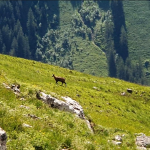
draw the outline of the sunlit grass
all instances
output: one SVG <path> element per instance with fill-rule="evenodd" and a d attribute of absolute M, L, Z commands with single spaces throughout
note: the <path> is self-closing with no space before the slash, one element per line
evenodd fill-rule
<path fill-rule="evenodd" d="M 95 77 L 87 74 L 83 74 L 79 72 L 45 64 L 34 61 L 11 57 L 4 55 L 0 55 L 0 122 L 0 126 L 7 132 L 8 138 L 7 146 L 8 150 L 12 149 L 25 149 L 23 148 L 32 149 L 58 149 L 67 148 L 80 150 L 87 149 L 112 149 L 110 148 L 118 149 L 118 147 L 112 144 L 111 141 L 117 134 L 125 135 L 123 144 L 121 146 L 122 149 L 135 149 L 135 145 L 134 142 L 135 138 L 134 134 L 142 132 L 149 136 L 150 108 L 150 91 L 149 87 L 139 85 L 112 78 Z M 36 98 L 36 91 L 40 90 L 57 98 L 61 99 L 61 96 L 68 96 L 80 103 L 84 110 L 86 118 L 91 119 L 94 124 L 94 134 L 91 133 L 86 124 L 85 121 L 78 118 L 73 114 L 55 109 L 51 108 Z M 21 92 L 20 96 L 16 96 L 11 90 L 5 89 L 2 83 L 10 85 L 14 83 L 20 84 L 21 88 L 20 87 Z M 52 76 L 52 74 L 66 78 L 67 86 L 61 86 L 61 83 L 56 84 Z M 30 128 L 26 128 L 22 126 L 24 123 L 33 126 Z M 127 88 L 131 88 L 134 92 L 132 94 L 127 92 Z M 39 119 L 35 119 L 29 116 L 34 114 Z M 122 92 L 126 92 L 124 96 L 121 95 Z M 19 100 L 22 96 L 25 100 Z"/>

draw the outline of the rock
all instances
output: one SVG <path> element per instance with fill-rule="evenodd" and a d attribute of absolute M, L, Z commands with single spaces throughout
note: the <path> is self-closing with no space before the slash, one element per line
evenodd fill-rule
<path fill-rule="evenodd" d="M 16 93 L 20 93 L 20 88 L 19 90 L 20 86 L 21 85 L 16 85 L 12 84 L 11 87 L 11 88 L 14 92 L 14 93 L 18 94 Z"/>
<path fill-rule="evenodd" d="M 73 100 L 69 97 L 61 97 L 67 102 L 65 103 L 69 106 L 69 110 L 67 110 L 73 113 L 77 114 L 77 116 L 83 119 L 85 118 L 82 106 L 77 102 L 74 100 Z"/>
<path fill-rule="evenodd" d="M 120 135 L 116 135 L 115 138 L 116 141 L 122 141 L 122 137 Z"/>
<path fill-rule="evenodd" d="M 20 93 L 20 85 L 18 84 L 19 85 L 12 84 L 11 87 L 4 83 L 3 82 L 4 87 L 8 89 L 10 89 L 17 95 L 21 94 Z"/>
<path fill-rule="evenodd" d="M 133 92 L 131 88 L 130 90 L 128 87 L 127 91 L 128 93 L 132 93 Z"/>
<path fill-rule="evenodd" d="M 126 96 L 124 95 L 127 93 L 123 92 L 121 94 L 122 96 Z"/>
<path fill-rule="evenodd" d="M 122 136 L 118 135 L 116 135 L 114 139 L 113 141 L 112 139 L 112 143 L 116 145 L 121 145 L 122 143 Z M 124 135 L 123 134 L 123 136 L 124 136 Z"/>
<path fill-rule="evenodd" d="M 40 119 L 40 118 L 32 114 L 28 114 L 28 117 L 30 117 L 34 119 Z"/>
<path fill-rule="evenodd" d="M 0 150 L 6 150 L 6 144 L 7 136 L 5 131 L 1 128 L 0 129 Z"/>
<path fill-rule="evenodd" d="M 137 136 L 136 139 L 136 145 L 139 147 L 146 147 L 144 148 L 150 147 L 150 137 L 145 135 L 146 134 L 141 133 L 141 135 Z"/>
<path fill-rule="evenodd" d="M 30 109 L 28 106 L 20 105 L 20 108 Z"/>
<path fill-rule="evenodd" d="M 143 147 L 137 147 L 137 150 L 147 150 L 147 148 Z"/>
<path fill-rule="evenodd" d="M 78 105 L 80 104 L 74 100 L 73 100 L 69 97 L 61 97 L 65 100 L 63 101 L 59 100 L 51 96 L 46 94 L 43 92 L 39 92 L 39 94 L 37 94 L 37 98 L 41 100 L 42 100 L 49 105 L 54 108 L 59 108 L 57 109 L 67 111 L 73 113 L 74 113 L 79 117 L 83 119 L 85 118 L 83 110 L 81 106 L 82 105 Z"/>
<path fill-rule="evenodd" d="M 93 89 L 97 90 L 98 88 L 97 87 L 93 87 Z"/>
<path fill-rule="evenodd" d="M 114 141 L 113 139 L 112 143 L 116 145 L 121 145 L 122 143 L 123 142 Z"/>
<path fill-rule="evenodd" d="M 99 87 L 94 87 L 92 88 L 98 91 L 101 91 L 97 88 Z"/>
<path fill-rule="evenodd" d="M 20 98 L 21 101 L 25 101 L 27 99 L 23 98 Z"/>
<path fill-rule="evenodd" d="M 4 87 L 8 89 L 11 89 L 7 84 L 3 83 Z"/>
<path fill-rule="evenodd" d="M 21 126 L 25 127 L 30 128 L 33 127 L 27 124 L 23 123 L 24 124 Z"/>
<path fill-rule="evenodd" d="M 57 109 L 65 111 L 76 114 L 76 116 L 80 118 L 85 120 L 88 126 L 92 133 L 93 133 L 93 130 L 89 121 L 85 119 L 85 117 L 83 109 L 81 105 L 77 102 L 69 97 L 65 96 L 67 97 L 62 97 L 64 100 L 65 101 L 59 100 L 55 98 L 50 95 L 48 95 L 43 92 L 40 91 L 36 93 L 36 97 L 40 100 L 44 101 L 47 104 L 53 108 L 57 108 Z"/>

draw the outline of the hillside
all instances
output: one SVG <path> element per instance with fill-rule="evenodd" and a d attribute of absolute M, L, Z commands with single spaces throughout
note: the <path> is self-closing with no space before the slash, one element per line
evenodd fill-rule
<path fill-rule="evenodd" d="M 65 148 L 78 150 L 83 149 L 91 150 L 106 149 L 136 149 L 135 140 L 135 133 L 143 133 L 149 136 L 150 106 L 149 99 L 150 91 L 149 87 L 138 85 L 114 78 L 104 77 L 97 77 L 75 71 L 37 62 L 32 60 L 27 60 L 19 58 L 7 56 L 8 55 L 0 55 L 0 112 L 0 125 L 6 132 L 8 136 L 7 148 L 8 150 L 21 149 L 33 149 L 37 150 L 39 149 L 43 150 L 50 149 L 61 149 Z M 62 96 L 68 96 L 80 103 L 84 110 L 85 116 L 93 122 L 94 134 L 89 130 L 84 120 L 79 119 L 73 114 L 55 109 L 48 106 L 44 103 L 36 98 L 36 92 L 40 90 L 59 99 Z M 11 87 L 11 84 L 20 84 L 20 89 L 21 93 L 20 96 L 15 95 L 11 90 L 7 89 L 3 86 L 3 82 Z M 67 86 L 62 86 L 59 82 L 57 86 L 52 76 L 52 74 L 58 75 L 66 78 Z M 120 145 L 115 145 L 111 142 L 116 135 L 123 135 L 123 143 Z M 22 126 L 24 123 L 33 126 L 30 128 L 26 128 Z M 132 89 L 132 93 L 127 93 L 127 88 Z M 35 119 L 31 117 L 32 115 L 36 116 L 40 119 Z M 120 94 L 124 92 L 126 94 Z"/>
<path fill-rule="evenodd" d="M 142 63 L 145 68 L 146 76 L 149 77 L 149 56 L 150 54 L 149 49 L 150 45 L 149 40 L 149 24 L 150 6 L 150 2 L 148 1 L 141 1 L 135 2 L 137 1 L 123 1 L 125 17 L 126 19 L 126 24 L 128 36 L 128 40 L 129 54 L 133 61 L 137 62 L 140 56 Z"/>
<path fill-rule="evenodd" d="M 1 22 L 0 27 L 0 53 L 23 58 L 34 60 L 82 72 L 101 77 L 114 77 L 135 83 L 146 85 L 150 85 L 149 78 L 150 73 L 149 70 L 149 41 L 148 43 L 149 36 L 148 32 L 149 30 L 148 26 L 149 8 L 149 1 L 142 2 L 138 1 L 133 2 L 112 0 L 104 1 L 40 1 L 12 1 L 9 0 L 5 1 L 0 1 L 0 12 L 1 14 L 0 18 Z"/>
<path fill-rule="evenodd" d="M 123 3 L 124 7 L 124 11 L 126 19 L 126 24 L 128 32 L 128 38 L 129 46 L 128 44 L 130 51 L 130 55 L 134 61 L 138 59 L 137 55 L 141 57 L 143 61 L 149 59 L 149 52 L 148 50 L 150 45 L 149 40 L 149 30 L 150 30 L 148 25 L 149 23 L 150 8 L 149 1 L 137 1 L 139 2 L 131 1 L 124 1 Z M 131 14 L 132 12 L 132 16 Z"/>

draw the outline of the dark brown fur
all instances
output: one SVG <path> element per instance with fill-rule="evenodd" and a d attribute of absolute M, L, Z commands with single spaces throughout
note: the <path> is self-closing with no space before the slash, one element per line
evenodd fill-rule
<path fill-rule="evenodd" d="M 52 78 L 53 76 L 56 82 L 56 85 L 58 81 L 62 82 L 62 86 L 64 82 L 66 85 L 65 79 L 61 77 L 57 77 L 53 74 Z"/>

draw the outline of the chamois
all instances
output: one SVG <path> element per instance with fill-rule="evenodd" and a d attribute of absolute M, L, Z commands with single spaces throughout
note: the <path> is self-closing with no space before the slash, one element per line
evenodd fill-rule
<path fill-rule="evenodd" d="M 64 82 L 66 86 L 66 84 L 65 79 L 61 77 L 57 77 L 53 74 L 52 78 L 53 76 L 56 82 L 56 85 L 58 81 L 62 82 L 62 86 Z"/>

